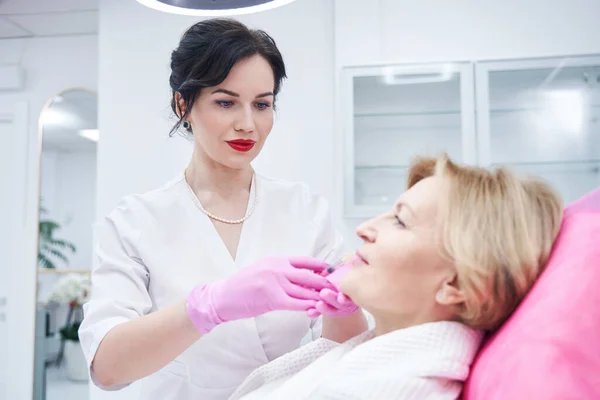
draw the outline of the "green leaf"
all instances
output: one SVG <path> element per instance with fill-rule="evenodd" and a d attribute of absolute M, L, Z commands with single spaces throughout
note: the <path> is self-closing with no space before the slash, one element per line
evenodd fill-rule
<path fill-rule="evenodd" d="M 43 254 L 40 253 L 38 256 L 38 265 L 43 268 L 53 269 L 57 268 L 56 267 L 52 261 Z"/>
<path fill-rule="evenodd" d="M 69 324 L 62 328 L 60 331 L 61 336 L 63 340 L 70 340 L 78 342 L 79 340 L 78 332 L 81 322 L 75 322 L 70 324 Z"/>
<path fill-rule="evenodd" d="M 39 230 L 40 234 L 45 236 L 49 238 L 52 238 L 54 234 L 54 231 L 60 228 L 60 226 L 58 223 L 51 221 L 40 221 L 39 226 Z"/>
<path fill-rule="evenodd" d="M 51 254 L 57 258 L 61 259 L 63 262 L 68 263 L 68 261 L 69 261 L 67 257 L 59 251 L 55 249 L 50 249 L 49 252 Z"/>
<path fill-rule="evenodd" d="M 77 251 L 76 250 L 75 246 L 71 243 L 64 240 L 58 239 L 52 239 L 48 242 L 54 246 L 59 247 L 62 249 L 69 249 L 73 252 Z"/>
<path fill-rule="evenodd" d="M 72 243 L 66 240 L 55 237 L 55 232 L 62 228 L 58 222 L 48 219 L 43 220 L 40 218 L 38 230 L 39 232 L 38 257 L 38 266 L 45 268 L 57 268 L 52 258 L 55 258 L 60 260 L 67 264 L 69 261 L 67 257 L 61 250 L 69 250 L 74 254 L 76 251 L 76 246 Z M 45 214 L 48 212 L 44 207 L 40 206 L 40 214 Z"/>

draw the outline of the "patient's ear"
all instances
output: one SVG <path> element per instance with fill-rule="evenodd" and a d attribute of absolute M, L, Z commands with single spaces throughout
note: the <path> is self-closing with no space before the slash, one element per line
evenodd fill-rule
<path fill-rule="evenodd" d="M 444 281 L 436 294 L 436 302 L 441 305 L 457 305 L 465 302 L 465 296 L 462 290 L 459 289 L 458 284 L 458 279 L 455 273 L 453 276 L 448 278 Z"/>

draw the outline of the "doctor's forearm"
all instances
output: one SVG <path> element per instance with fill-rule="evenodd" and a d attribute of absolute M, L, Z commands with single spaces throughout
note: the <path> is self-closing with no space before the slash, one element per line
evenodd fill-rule
<path fill-rule="evenodd" d="M 342 317 L 332 317 L 323 315 L 322 337 L 336 342 L 341 343 L 360 334 L 368 329 L 367 319 L 361 309 L 350 315 Z"/>
<path fill-rule="evenodd" d="M 108 332 L 100 344 L 92 364 L 94 374 L 99 383 L 104 386 L 111 386 L 125 384 L 138 380 L 159 370 L 173 360 L 202 336 L 190 321 L 185 310 L 185 302 L 181 302 L 174 305 L 117 326 Z"/>

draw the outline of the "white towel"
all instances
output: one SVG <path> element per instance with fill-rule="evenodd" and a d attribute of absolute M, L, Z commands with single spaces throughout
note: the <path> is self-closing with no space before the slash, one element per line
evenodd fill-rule
<path fill-rule="evenodd" d="M 375 338 L 372 330 L 339 345 L 325 339 L 319 339 L 293 352 L 289 353 L 254 371 L 230 398 L 230 400 L 272 399 L 301 400 L 368 400 L 419 399 L 452 400 L 458 398 L 469 372 L 470 366 L 480 345 L 483 334 L 457 322 L 435 322 L 398 330 Z"/>

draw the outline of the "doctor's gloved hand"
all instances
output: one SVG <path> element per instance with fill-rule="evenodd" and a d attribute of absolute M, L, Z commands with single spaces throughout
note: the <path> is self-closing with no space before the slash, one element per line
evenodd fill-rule
<path fill-rule="evenodd" d="M 308 310 L 307 315 L 311 318 L 315 318 L 321 315 L 325 315 L 335 317 L 341 317 L 350 315 L 357 311 L 359 308 L 351 299 L 342 293 L 331 289 L 325 288 L 320 293 L 320 299 L 316 304 L 315 308 Z"/>
<path fill-rule="evenodd" d="M 276 310 L 305 311 L 315 308 L 320 298 L 319 294 L 322 289 L 334 287 L 323 276 L 318 275 L 329 266 L 322 261 L 307 257 L 267 257 L 244 269 L 227 279 L 195 287 L 188 296 L 186 302 L 187 314 L 194 325 L 203 335 L 209 332 L 216 326 L 227 321 L 254 317 Z"/>
<path fill-rule="evenodd" d="M 352 269 L 352 265 L 358 257 L 354 254 L 347 257 L 341 262 L 335 265 L 333 272 L 327 274 L 328 270 L 324 272 L 326 279 L 334 286 L 331 288 L 324 288 L 320 293 L 320 298 L 314 309 L 309 310 L 307 313 L 310 318 L 315 318 L 321 315 L 336 317 L 348 316 L 356 312 L 359 308 L 352 300 L 341 292 L 340 287 L 340 282 L 345 275 Z"/>

